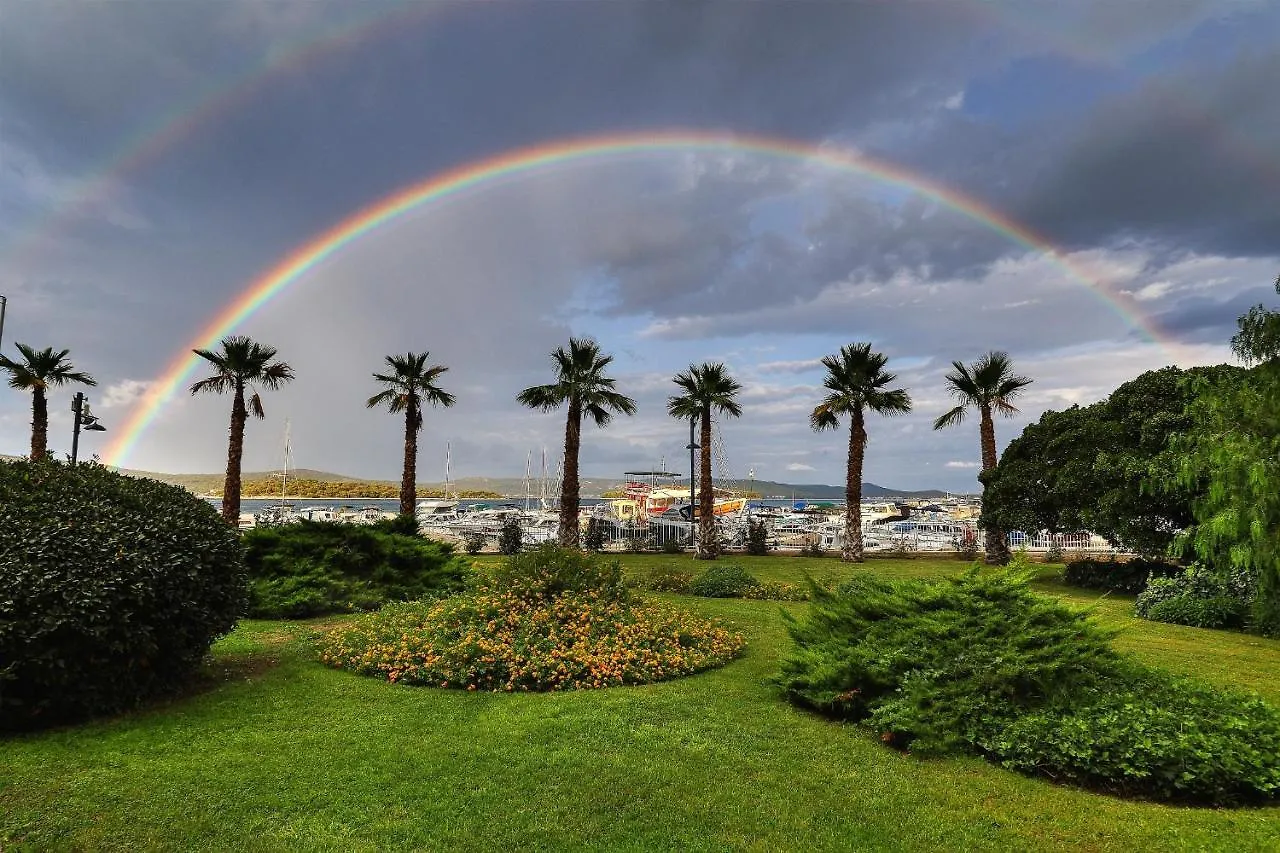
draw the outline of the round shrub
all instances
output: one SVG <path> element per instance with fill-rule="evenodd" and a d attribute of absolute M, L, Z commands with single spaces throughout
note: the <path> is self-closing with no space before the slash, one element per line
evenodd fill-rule
<path fill-rule="evenodd" d="M 249 615 L 256 618 L 304 618 L 327 614 L 373 610 L 388 602 L 440 596 L 464 587 L 469 569 L 450 544 L 400 532 L 395 520 L 367 526 L 333 522 L 303 522 L 251 529 L 243 535 L 249 579 Z"/>
<path fill-rule="evenodd" d="M 597 688 L 660 681 L 723 665 L 744 648 L 743 637 L 718 624 L 661 606 L 639 604 L 630 599 L 617 565 L 599 566 L 590 556 L 545 545 L 514 558 L 471 593 L 439 601 L 391 605 L 327 633 L 321 642 L 321 659 L 330 665 L 399 683 L 468 689 L 538 691 Z"/>
<path fill-rule="evenodd" d="M 1166 578 L 1181 573 L 1181 567 L 1167 562 L 1142 558 L 1133 558 L 1126 561 L 1111 559 L 1080 558 L 1067 563 L 1063 573 L 1063 583 L 1080 588 L 1115 591 L 1133 595 L 1141 593 L 1152 579 Z"/>
<path fill-rule="evenodd" d="M 744 568 L 735 564 L 712 565 L 694 578 L 689 586 L 689 592 L 694 595 L 705 597 L 718 598 L 744 597 L 749 590 L 759 586 L 759 581 Z"/>
<path fill-rule="evenodd" d="M 152 480 L 125 477 L 96 464 L 68 465 L 21 461 L 0 463 L 0 729 L 34 728 L 129 709 L 143 700 L 181 685 L 200 664 L 214 640 L 232 629 L 245 604 L 245 575 L 239 538 L 208 503 L 182 489 Z"/>

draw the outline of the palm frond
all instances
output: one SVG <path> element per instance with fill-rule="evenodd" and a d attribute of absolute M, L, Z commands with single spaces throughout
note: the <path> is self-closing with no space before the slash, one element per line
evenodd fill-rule
<path fill-rule="evenodd" d="M 250 397 L 248 401 L 248 409 L 251 414 L 260 419 L 265 418 L 265 411 L 263 407 L 262 401 L 259 393 L 255 392 Z"/>
<path fill-rule="evenodd" d="M 936 419 L 933 425 L 933 430 L 939 430 L 962 422 L 965 416 L 967 410 L 965 406 L 961 405 L 954 408 Z"/>

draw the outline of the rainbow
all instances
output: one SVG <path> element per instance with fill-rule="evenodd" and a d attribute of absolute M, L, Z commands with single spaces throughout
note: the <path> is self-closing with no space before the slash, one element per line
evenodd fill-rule
<path fill-rule="evenodd" d="M 779 158 L 804 159 L 835 170 L 874 178 L 886 184 L 925 197 L 981 223 L 1027 249 L 1044 254 L 1075 279 L 1086 285 L 1127 322 L 1155 343 L 1167 343 L 1161 331 L 1130 307 L 1126 299 L 1092 278 L 1043 237 L 975 199 L 900 166 L 853 152 L 790 139 L 683 130 L 571 138 L 514 150 L 439 173 L 377 201 L 299 247 L 244 289 L 227 307 L 207 323 L 152 384 L 104 454 L 107 464 L 121 466 L 167 402 L 185 385 L 201 361 L 191 350 L 211 347 L 292 284 L 353 242 L 412 209 L 502 184 L 506 181 L 570 165 L 657 154 L 700 152 L 748 153 Z"/>

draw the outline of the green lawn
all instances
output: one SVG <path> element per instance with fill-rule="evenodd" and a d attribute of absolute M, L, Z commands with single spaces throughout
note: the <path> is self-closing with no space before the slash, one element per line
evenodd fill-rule
<path fill-rule="evenodd" d="M 205 691 L 129 717 L 0 742 L 0 850 L 25 840 L 33 849 L 336 850 L 410 849 L 949 850 L 1159 849 L 1280 850 L 1280 808 L 1215 811 L 1129 802 L 1024 778 L 976 760 L 918 760 L 883 747 L 871 732 L 822 720 L 782 703 L 767 682 L 786 643 L 777 603 L 665 596 L 699 612 L 733 621 L 751 643 L 745 657 L 720 670 L 665 684 L 554 695 L 475 694 L 392 685 L 328 669 L 314 662 L 308 640 L 316 625 L 250 621 L 218 645 L 210 683 Z M 1132 620 L 1130 600 L 1106 598 L 1097 603 L 1099 618 L 1127 628 L 1119 642 L 1149 661 L 1220 684 L 1249 686 L 1280 704 L 1280 642 Z M 841 578 L 849 571 L 833 559 L 731 557 L 764 579 Z M 864 568 L 897 576 L 935 575 L 964 567 L 955 560 L 875 560 Z M 1098 599 L 1055 584 L 1049 567 L 1038 588 L 1078 603 Z M 676 559 L 695 568 L 688 557 L 625 556 L 628 571 Z"/>

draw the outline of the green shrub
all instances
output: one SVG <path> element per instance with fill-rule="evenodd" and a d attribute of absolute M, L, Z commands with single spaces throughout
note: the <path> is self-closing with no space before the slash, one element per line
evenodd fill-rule
<path fill-rule="evenodd" d="M 377 521 L 371 526 L 375 529 L 406 536 L 419 536 L 419 526 L 416 517 L 412 515 L 397 514 L 393 517 Z"/>
<path fill-rule="evenodd" d="M 809 557 L 825 557 L 825 552 L 819 541 L 816 539 L 803 545 L 798 553 L 802 556 Z"/>
<path fill-rule="evenodd" d="M 1063 582 L 1070 586 L 1089 589 L 1105 590 L 1137 595 L 1145 589 L 1150 579 L 1168 577 L 1181 572 L 1180 566 L 1162 561 L 1136 558 L 1121 562 L 1114 559 L 1103 560 L 1085 557 L 1074 560 L 1067 564 L 1063 574 Z"/>
<path fill-rule="evenodd" d="M 520 519 L 513 515 L 504 522 L 499 535 L 498 544 L 498 549 L 501 554 L 508 556 L 514 555 L 520 552 L 523 546 L 523 534 Z"/>
<path fill-rule="evenodd" d="M 480 553 L 486 545 L 486 537 L 481 533 L 472 533 L 467 535 L 464 541 L 464 549 L 470 555 L 474 556 Z"/>
<path fill-rule="evenodd" d="M 746 550 L 747 554 L 755 556 L 765 556 L 769 554 L 768 532 L 764 520 L 749 520 L 747 532 Z"/>
<path fill-rule="evenodd" d="M 759 582 L 743 567 L 734 564 L 712 565 L 695 577 L 689 585 L 689 592 L 694 595 L 715 598 L 743 597 L 747 590 L 758 586 Z"/>
<path fill-rule="evenodd" d="M 660 566 L 650 569 L 647 576 L 641 584 L 646 588 L 654 591 L 678 593 L 688 593 L 693 574 L 671 566 Z"/>
<path fill-rule="evenodd" d="M 774 581 L 762 581 L 753 586 L 747 586 L 742 593 L 742 598 L 760 600 L 803 601 L 810 599 L 809 589 L 800 585 Z"/>
<path fill-rule="evenodd" d="M 860 574 L 832 594 L 815 587 L 814 602 L 805 621 L 790 619 L 788 629 L 797 646 L 784 660 L 779 682 L 790 700 L 840 719 L 866 721 L 888 744 L 921 753 L 970 752 L 1021 771 L 1079 783 L 1121 794 L 1220 804 L 1274 799 L 1280 791 L 1280 712 L 1253 698 L 1212 690 L 1132 662 L 1110 647 L 1113 632 L 1053 600 L 1034 595 L 1028 590 L 1029 569 L 980 575 L 976 569 L 963 576 L 935 582 L 887 580 Z"/>
<path fill-rule="evenodd" d="M 393 605 L 329 632 L 321 641 L 321 660 L 331 665 L 399 683 L 472 689 L 533 691 L 594 688 L 659 681 L 726 664 L 745 647 L 741 636 L 718 624 L 664 607 L 633 602 L 626 594 L 617 562 L 600 565 L 592 556 L 547 544 L 509 559 L 473 592 L 440 601 Z"/>
<path fill-rule="evenodd" d="M 602 519 L 593 517 L 588 519 L 587 529 L 584 538 L 584 548 L 589 551 L 597 553 L 603 550 L 606 542 L 606 522 Z"/>
<path fill-rule="evenodd" d="M 1139 595 L 1135 605 L 1136 616 L 1154 621 L 1205 628 L 1238 629 L 1245 626 L 1252 604 L 1252 583 L 1250 578 L 1231 578 L 1195 564 L 1179 575 L 1163 578 L 1152 578 L 1144 592 Z"/>
<path fill-rule="evenodd" d="M 651 543 L 651 538 L 646 536 L 629 536 L 624 541 L 625 552 L 635 554 L 640 553 L 644 553 L 648 550 Z"/>
<path fill-rule="evenodd" d="M 464 561 L 455 556 L 451 544 L 393 532 L 390 524 L 356 525 L 333 522 L 303 522 L 248 530 L 243 537 L 250 580 L 250 615 L 259 618 L 304 618 L 326 614 L 376 609 L 386 602 L 436 596 L 463 588 L 469 571 Z"/>
<path fill-rule="evenodd" d="M 667 539 L 662 542 L 661 553 L 672 555 L 685 553 L 685 544 L 679 539 Z"/>
<path fill-rule="evenodd" d="M 0 729 L 35 728 L 123 710 L 182 684 L 200 664 L 214 640 L 230 631 L 245 607 L 245 578 L 239 537 L 208 503 L 175 486 L 123 476 L 95 464 L 67 465 L 0 461 Z"/>
<path fill-rule="evenodd" d="M 526 600 L 548 599 L 569 591 L 580 592 L 595 591 L 608 600 L 624 600 L 627 596 L 620 565 L 616 559 L 604 562 L 589 554 L 573 549 L 565 549 L 550 541 L 524 552 L 514 555 L 490 571 L 488 585 Z"/>

